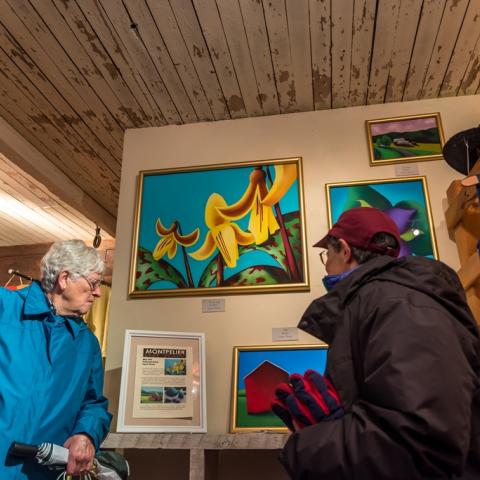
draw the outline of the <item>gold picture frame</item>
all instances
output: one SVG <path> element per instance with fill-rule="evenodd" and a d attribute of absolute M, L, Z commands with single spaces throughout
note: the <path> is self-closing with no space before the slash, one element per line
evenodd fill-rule
<path fill-rule="evenodd" d="M 328 349 L 327 344 L 315 344 L 293 345 L 282 345 L 234 346 L 233 353 L 232 384 L 230 427 L 231 433 L 240 432 L 268 431 L 287 432 L 287 428 L 282 422 L 270 409 L 274 388 L 278 383 L 287 382 L 289 374 L 298 373 L 304 374 L 307 369 L 313 369 L 323 373 L 325 368 Z M 257 384 L 261 384 L 261 388 L 256 388 Z"/>
<path fill-rule="evenodd" d="M 416 176 L 388 179 L 380 179 L 325 184 L 329 228 L 335 223 L 343 212 L 355 207 L 375 207 L 387 213 L 396 223 L 401 235 L 401 242 L 400 255 L 413 254 L 438 259 L 438 249 L 432 215 L 427 182 L 425 176 Z"/>
<path fill-rule="evenodd" d="M 375 166 L 443 159 L 442 151 L 445 140 L 440 113 L 432 113 L 370 120 L 366 120 L 366 128 L 370 160 L 370 165 Z"/>
<path fill-rule="evenodd" d="M 129 296 L 134 298 L 149 297 L 181 296 L 308 291 L 309 287 L 304 210 L 302 158 L 289 158 L 172 169 L 143 171 L 139 172 L 129 286 Z"/>

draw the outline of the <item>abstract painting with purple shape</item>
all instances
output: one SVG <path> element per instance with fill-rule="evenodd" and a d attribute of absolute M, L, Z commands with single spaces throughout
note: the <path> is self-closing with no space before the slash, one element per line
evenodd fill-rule
<path fill-rule="evenodd" d="M 400 256 L 409 255 L 418 255 L 430 258 L 438 258 L 436 242 L 429 203 L 427 186 L 425 177 L 409 177 L 402 179 L 379 180 L 360 182 L 353 182 L 337 184 L 327 184 L 327 200 L 329 207 L 330 225 L 336 222 L 339 216 L 345 211 L 355 207 L 375 207 L 387 213 L 397 225 L 401 236 L 401 245 Z"/>

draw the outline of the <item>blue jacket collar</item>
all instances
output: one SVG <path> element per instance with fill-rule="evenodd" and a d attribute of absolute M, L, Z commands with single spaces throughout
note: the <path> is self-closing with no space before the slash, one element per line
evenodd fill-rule
<path fill-rule="evenodd" d="M 39 282 L 34 280 L 29 288 L 19 291 L 19 293 L 26 293 L 24 307 L 24 316 L 33 317 L 41 317 L 50 314 L 56 316 Z M 72 334 L 74 338 L 76 338 L 81 329 L 86 327 L 81 318 L 64 316 L 66 325 Z"/>

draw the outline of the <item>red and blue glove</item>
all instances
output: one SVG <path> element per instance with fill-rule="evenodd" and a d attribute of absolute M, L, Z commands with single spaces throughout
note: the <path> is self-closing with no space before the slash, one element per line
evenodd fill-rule
<path fill-rule="evenodd" d="M 285 424 L 292 431 L 324 421 L 338 419 L 344 415 L 344 410 L 338 393 L 328 378 L 313 370 L 307 370 L 303 376 L 299 374 L 292 374 L 289 378 L 289 383 L 283 383 L 277 386 L 275 393 L 276 396 L 272 403 L 272 410 Z"/>

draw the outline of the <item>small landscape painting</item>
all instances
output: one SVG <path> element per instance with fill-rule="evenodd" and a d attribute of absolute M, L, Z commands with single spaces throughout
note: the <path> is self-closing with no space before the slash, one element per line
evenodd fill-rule
<path fill-rule="evenodd" d="M 443 159 L 442 150 L 444 143 L 444 136 L 439 112 L 428 114 L 372 120 L 368 120 L 366 123 L 370 157 L 370 165 L 380 165 Z"/>

